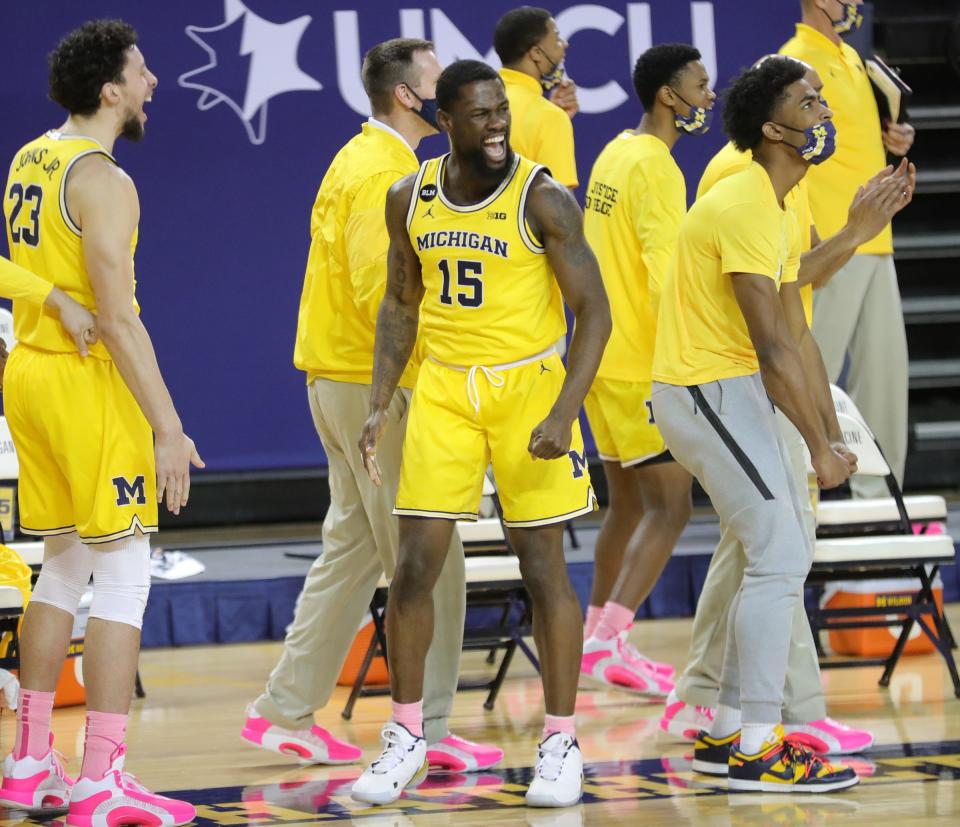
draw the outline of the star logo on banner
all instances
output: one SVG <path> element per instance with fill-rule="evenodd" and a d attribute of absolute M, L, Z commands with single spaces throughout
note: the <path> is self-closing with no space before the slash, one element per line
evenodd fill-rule
<path fill-rule="evenodd" d="M 299 68 L 297 57 L 300 41 L 313 17 L 305 15 L 283 23 L 275 23 L 260 17 L 245 6 L 241 0 L 224 0 L 224 22 L 214 27 L 186 26 L 185 34 L 206 52 L 209 62 L 180 76 L 177 83 L 182 87 L 201 91 L 196 107 L 204 112 L 221 103 L 228 105 L 241 119 L 251 142 L 258 146 L 266 139 L 268 102 L 273 98 L 286 92 L 322 90 L 322 84 Z"/>

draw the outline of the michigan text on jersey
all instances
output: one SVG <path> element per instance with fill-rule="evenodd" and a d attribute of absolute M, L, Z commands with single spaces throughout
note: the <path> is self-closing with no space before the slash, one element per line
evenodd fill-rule
<path fill-rule="evenodd" d="M 489 253 L 507 259 L 509 246 L 508 241 L 475 232 L 457 231 L 440 231 L 432 231 L 416 237 L 418 252 L 436 247 L 453 247 L 471 249 Z"/>

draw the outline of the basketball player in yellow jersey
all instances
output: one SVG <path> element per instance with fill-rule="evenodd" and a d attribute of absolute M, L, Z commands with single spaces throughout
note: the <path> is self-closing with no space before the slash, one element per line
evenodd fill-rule
<path fill-rule="evenodd" d="M 31 304 L 15 303 L 15 333 L 18 341 L 6 369 L 5 408 L 21 465 L 20 495 L 23 531 L 45 537 L 44 564 L 23 623 L 21 659 L 21 692 L 14 752 L 5 762 L 0 799 L 4 805 L 31 808 L 69 805 L 68 825 L 118 817 L 164 825 L 188 823 L 196 812 L 191 805 L 132 787 L 123 772 L 125 727 L 136 672 L 142 617 L 150 584 L 148 533 L 156 530 L 158 498 L 175 514 L 188 502 L 190 464 L 203 465 L 175 410 L 135 303 L 133 261 L 139 211 L 136 188 L 111 155 L 116 138 L 141 139 L 147 117 L 143 109 L 157 86 L 129 25 L 115 21 L 93 21 L 68 34 L 50 55 L 50 97 L 70 113 L 64 124 L 27 144 L 14 156 L 3 195 L 12 259 L 70 294 L 97 315 L 100 339 L 81 360 L 74 342 L 48 314 Z M 49 741 L 53 694 L 70 638 L 75 611 L 92 574 L 95 583 L 83 663 L 88 707 L 83 763 L 77 783 L 65 777 Z"/>
<path fill-rule="evenodd" d="M 384 751 L 353 786 L 353 797 L 369 803 L 389 803 L 422 777 L 427 746 L 421 734 L 424 659 L 433 630 L 433 590 L 457 519 L 476 519 L 485 468 L 492 462 L 511 539 L 533 604 L 547 715 L 535 773 L 526 797 L 529 806 L 569 806 L 581 798 L 582 760 L 575 736 L 573 716 L 581 645 L 579 607 L 567 575 L 562 542 L 562 522 L 596 508 L 576 418 L 610 332 L 609 309 L 596 261 L 582 234 L 582 216 L 570 193 L 541 167 L 513 153 L 509 146 L 510 112 L 502 81 L 492 68 L 478 61 L 459 61 L 446 68 L 437 83 L 438 121 L 450 138 L 451 154 L 426 162 L 417 175 L 404 178 L 389 191 L 386 214 L 390 240 L 387 289 L 378 316 L 370 413 L 359 446 L 371 477 L 378 480 L 377 445 L 388 424 L 387 407 L 411 353 L 421 320 L 427 354 L 416 383 L 405 441 L 396 511 L 400 516 L 400 553 L 387 607 L 394 721 L 383 729 Z M 564 327 L 560 291 L 578 319 L 566 373 L 553 347 Z"/>
<path fill-rule="evenodd" d="M 626 641 L 636 611 L 658 578 L 690 516 L 691 475 L 667 453 L 649 407 L 659 285 L 665 278 L 675 251 L 679 224 L 687 209 L 684 177 L 671 152 L 681 135 L 705 133 L 715 97 L 698 49 L 687 44 L 656 45 L 642 54 L 635 65 L 632 81 L 645 112 L 637 128 L 619 133 L 603 150 L 594 165 L 586 194 L 585 233 L 598 258 L 612 308 L 613 332 L 585 405 L 610 492 L 610 504 L 597 539 L 594 580 L 585 628 L 581 675 L 596 683 L 663 698 L 672 688 L 672 666 L 650 662 Z"/>

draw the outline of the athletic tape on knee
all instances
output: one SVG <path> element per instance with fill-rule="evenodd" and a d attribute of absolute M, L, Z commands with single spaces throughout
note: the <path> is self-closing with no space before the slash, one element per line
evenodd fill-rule
<path fill-rule="evenodd" d="M 94 553 L 94 593 L 89 617 L 130 625 L 140 630 L 150 587 L 149 540 L 146 536 L 135 536 L 101 545 Z"/>
<path fill-rule="evenodd" d="M 31 596 L 31 602 L 46 603 L 75 616 L 81 598 L 89 583 L 93 567 L 92 551 L 80 541 L 76 532 L 44 539 L 44 560 L 39 577 Z"/>

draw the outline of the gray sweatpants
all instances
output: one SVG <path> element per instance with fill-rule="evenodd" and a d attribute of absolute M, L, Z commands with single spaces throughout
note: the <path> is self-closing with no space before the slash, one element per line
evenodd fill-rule
<path fill-rule="evenodd" d="M 323 555 L 312 565 L 297 603 L 294 620 L 288 631 L 281 656 L 255 706 L 257 713 L 279 726 L 300 730 L 313 725 L 313 713 L 328 703 L 344 661 L 382 574 L 393 577 L 398 553 L 398 522 L 392 513 L 400 477 L 401 453 L 412 392 L 398 388 L 388 408 L 389 424 L 378 446 L 377 456 L 383 483 L 378 488 L 369 479 L 361 461 L 358 442 L 369 408 L 370 386 L 316 378 L 308 387 L 310 410 L 328 459 L 331 503 L 323 524 Z M 465 567 L 462 543 L 455 529 L 441 574 L 434 589 L 435 615 L 434 637 L 426 660 L 423 707 L 425 737 L 430 744 L 448 735 L 447 723 L 457 686 L 465 615 Z"/>
<path fill-rule="evenodd" d="M 693 625 L 688 662 L 677 684 L 677 695 L 685 704 L 716 707 L 723 663 L 729 607 L 742 582 L 746 560 L 743 550 L 733 532 L 722 527 L 722 537 L 713 555 L 698 603 Z M 790 724 L 804 724 L 825 718 L 826 712 L 817 652 L 803 600 L 797 602 L 793 616 L 782 712 L 783 722 Z M 807 488 L 807 467 L 802 435 L 779 409 L 776 413 L 777 423 L 790 455 L 794 487 L 802 494 Z M 801 496 L 805 529 L 810 542 L 815 542 L 815 517 L 809 497 Z"/>
<path fill-rule="evenodd" d="M 652 394 L 653 413 L 667 446 L 676 460 L 696 477 L 710 497 L 723 525 L 741 545 L 746 561 L 742 582 L 730 606 L 719 702 L 740 709 L 745 723 L 774 723 L 780 721 L 793 614 L 812 562 L 813 550 L 803 526 L 802 492 L 797 491 L 791 477 L 789 452 L 779 430 L 759 374 L 688 387 L 654 383 Z"/>
<path fill-rule="evenodd" d="M 836 382 L 841 374 L 846 355 L 851 358 L 845 387 L 874 433 L 897 480 L 902 485 L 907 449 L 908 388 L 908 351 L 899 289 L 892 255 L 855 255 L 824 287 L 815 291 L 812 332 L 819 346 L 830 382 Z M 850 479 L 851 489 L 856 497 L 888 497 L 889 493 L 882 477 L 860 475 Z"/>

